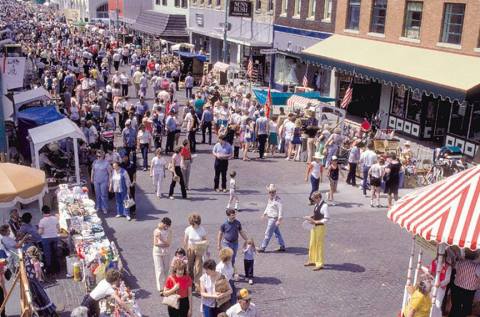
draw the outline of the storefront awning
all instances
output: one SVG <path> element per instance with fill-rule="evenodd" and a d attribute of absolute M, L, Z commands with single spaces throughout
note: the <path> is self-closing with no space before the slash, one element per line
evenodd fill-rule
<path fill-rule="evenodd" d="M 287 100 L 295 94 L 294 93 L 286 92 L 271 91 L 271 98 L 273 106 L 283 106 L 287 105 Z M 331 102 L 337 100 L 334 98 L 326 97 L 321 95 L 317 90 L 312 92 L 307 92 L 296 94 L 294 95 L 325 102 Z M 254 87 L 253 92 L 257 100 L 261 105 L 265 105 L 267 99 L 268 89 L 255 89 Z"/>
<path fill-rule="evenodd" d="M 185 29 L 186 27 L 186 20 L 185 15 L 179 15 L 167 14 L 159 12 L 152 10 L 146 10 L 141 13 L 137 18 L 134 24 L 132 24 L 131 28 L 136 31 L 157 36 L 168 38 L 184 38 L 189 37 Z"/>
<path fill-rule="evenodd" d="M 480 58 L 476 57 L 433 50 L 341 35 L 334 35 L 304 50 L 301 55 L 304 61 L 329 67 L 335 67 L 341 71 L 353 73 L 362 78 L 371 79 L 391 85 L 404 86 L 413 90 L 419 90 L 427 94 L 462 102 L 480 100 Z"/>

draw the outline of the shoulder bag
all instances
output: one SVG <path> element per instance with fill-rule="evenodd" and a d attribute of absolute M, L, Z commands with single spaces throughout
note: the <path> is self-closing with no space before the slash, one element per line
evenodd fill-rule
<path fill-rule="evenodd" d="M 215 282 L 215 291 L 219 293 L 225 293 L 230 289 L 230 285 L 228 280 L 227 279 L 224 275 L 220 275 L 222 276 Z M 226 302 L 230 301 L 230 296 L 226 296 L 216 300 L 217 307 L 219 307 L 226 303 Z"/>
<path fill-rule="evenodd" d="M 179 295 L 175 293 L 168 296 L 164 296 L 162 301 L 162 305 L 163 304 L 178 310 L 179 309 L 179 305 L 180 295 Z M 173 280 L 175 286 L 175 280 Z M 170 276 L 169 279 L 172 279 Z"/>

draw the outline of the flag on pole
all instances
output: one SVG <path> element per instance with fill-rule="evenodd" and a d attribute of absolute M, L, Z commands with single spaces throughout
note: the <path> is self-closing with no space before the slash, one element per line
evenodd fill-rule
<path fill-rule="evenodd" d="M 307 74 L 308 70 L 306 70 L 304 75 L 303 78 L 302 83 L 304 88 L 308 87 L 308 81 Z"/>
<path fill-rule="evenodd" d="M 253 68 L 254 68 L 252 56 L 250 56 L 247 68 L 247 75 L 251 80 L 253 76 Z"/>
<path fill-rule="evenodd" d="M 265 105 L 265 113 L 267 118 L 270 118 L 270 114 L 272 105 L 272 99 L 271 97 L 270 84 L 268 90 L 267 99 Z"/>
<path fill-rule="evenodd" d="M 341 108 L 346 109 L 351 102 L 352 101 L 353 93 L 353 76 L 352 79 L 347 89 L 340 105 Z"/>

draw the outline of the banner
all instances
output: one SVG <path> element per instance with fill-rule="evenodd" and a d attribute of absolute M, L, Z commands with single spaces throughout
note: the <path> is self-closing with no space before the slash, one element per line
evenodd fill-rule
<path fill-rule="evenodd" d="M 252 3 L 251 1 L 239 0 L 230 0 L 229 7 L 229 16 L 234 17 L 247 17 L 251 18 L 252 16 Z"/>
<path fill-rule="evenodd" d="M 13 89 L 23 87 L 23 84 L 25 71 L 26 57 L 3 57 L 2 60 L 1 71 L 2 79 L 6 89 Z"/>

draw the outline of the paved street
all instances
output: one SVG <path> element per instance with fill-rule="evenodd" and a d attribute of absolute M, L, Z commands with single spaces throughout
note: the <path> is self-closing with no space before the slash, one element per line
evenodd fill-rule
<path fill-rule="evenodd" d="M 332 219 L 328 226 L 326 250 L 326 266 L 323 271 L 315 272 L 303 267 L 306 255 L 309 235 L 301 226 L 303 216 L 311 213 L 312 208 L 308 206 L 306 197 L 310 187 L 303 180 L 305 163 L 287 162 L 280 158 L 269 158 L 263 161 L 230 161 L 230 170 L 237 170 L 237 182 L 240 188 L 240 212 L 238 216 L 249 236 L 253 237 L 257 245 L 262 241 L 265 225 L 260 218 L 267 199 L 265 186 L 270 183 L 277 184 L 280 196 L 283 200 L 286 217 L 281 229 L 287 244 L 287 252 L 282 254 L 269 252 L 257 256 L 255 264 L 255 284 L 251 289 L 254 301 L 264 316 L 393 316 L 399 310 L 409 251 L 409 236 L 386 218 L 386 209 L 369 208 L 369 199 L 363 198 L 359 189 L 341 184 L 336 199 L 340 203 L 330 209 Z M 156 293 L 151 249 L 152 231 L 162 217 L 167 216 L 173 220 L 174 240 L 172 250 L 181 246 L 184 230 L 188 225 L 187 218 L 190 213 L 196 211 L 202 215 L 202 223 L 207 230 L 211 246 L 215 246 L 219 226 L 225 219 L 224 211 L 228 198 L 228 194 L 213 192 L 213 158 L 210 153 L 211 146 L 199 145 L 198 157 L 194 159 L 188 200 L 180 199 L 179 188 L 176 189 L 176 199 L 172 201 L 165 196 L 159 199 L 155 196 L 151 179 L 146 172 L 139 171 L 137 175 L 138 190 L 137 195 L 138 221 L 132 222 L 115 218 L 113 210 L 106 219 L 108 235 L 117 242 L 126 268 L 130 275 L 126 278 L 134 289 L 139 289 L 137 294 L 142 312 L 148 316 L 166 316 L 166 310 Z M 194 298 L 194 316 L 199 316 L 199 298 Z M 163 192 L 167 192 L 171 177 L 167 172 Z M 269 250 L 277 248 L 276 241 L 272 239 Z M 238 282 L 237 287 L 249 286 L 244 282 Z M 217 251 L 213 248 L 211 252 L 215 260 Z M 319 188 L 327 191 L 327 182 Z M 243 275 L 243 267 L 239 265 L 239 272 Z"/>

